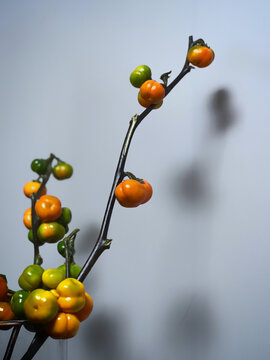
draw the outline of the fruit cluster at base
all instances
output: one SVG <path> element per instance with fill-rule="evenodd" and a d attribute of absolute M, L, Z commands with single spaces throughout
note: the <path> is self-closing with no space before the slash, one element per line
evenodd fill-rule
<path fill-rule="evenodd" d="M 66 339 L 75 336 L 79 329 L 80 323 L 88 318 L 93 308 L 93 301 L 90 295 L 86 292 L 83 284 L 75 278 L 65 278 L 65 274 L 61 268 L 44 270 L 40 265 L 29 265 L 23 272 L 19 279 L 19 284 L 22 289 L 15 292 L 8 298 L 8 293 L 6 289 L 6 282 L 0 280 L 0 320 L 11 320 L 15 319 L 24 320 L 30 320 L 34 332 L 38 328 L 43 328 L 49 336 L 55 339 Z M 27 323 L 26 327 L 29 327 L 29 323 Z"/>

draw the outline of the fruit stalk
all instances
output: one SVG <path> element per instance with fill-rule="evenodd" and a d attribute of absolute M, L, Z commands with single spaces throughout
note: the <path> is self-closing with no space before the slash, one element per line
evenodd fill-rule
<path fill-rule="evenodd" d="M 53 154 L 50 154 L 50 157 L 47 159 L 48 163 L 47 169 L 45 174 L 44 175 L 40 175 L 38 179 L 37 180 L 38 182 L 41 178 L 42 179 L 40 189 L 36 192 L 38 193 L 33 193 L 31 196 L 31 203 L 32 225 L 33 236 L 34 252 L 34 259 L 33 264 L 36 264 L 41 265 L 43 261 L 40 255 L 39 250 L 37 231 L 38 229 L 38 219 L 35 208 L 36 202 L 43 190 L 51 175 L 53 170 L 52 168 L 52 164 L 53 160 L 61 161 L 60 160 L 60 159 Z"/>

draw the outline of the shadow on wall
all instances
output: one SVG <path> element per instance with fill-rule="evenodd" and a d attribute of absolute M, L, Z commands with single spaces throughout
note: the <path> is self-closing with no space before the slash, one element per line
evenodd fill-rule
<path fill-rule="evenodd" d="M 93 249 L 98 237 L 100 229 L 98 223 L 94 223 L 90 224 L 84 224 L 76 239 L 75 248 L 76 251 L 74 256 L 75 262 L 82 267 Z M 89 292 L 94 292 L 97 290 L 99 283 L 98 276 L 98 272 L 95 265 L 93 269 L 95 270 L 91 271 L 87 277 L 84 283 Z"/>
<path fill-rule="evenodd" d="M 216 326 L 214 317 L 212 307 L 205 297 L 193 295 L 192 298 L 183 299 L 177 304 L 171 308 L 171 312 L 168 316 L 168 348 L 173 350 L 171 354 L 172 359 L 180 358 L 192 360 L 205 360 L 209 359 L 209 352 L 212 344 L 216 337 Z"/>
<path fill-rule="evenodd" d="M 179 358 L 197 360 L 209 360 L 211 346 L 217 339 L 217 331 L 219 327 L 215 318 L 213 305 L 209 302 L 207 292 L 208 273 L 209 255 L 211 251 L 211 224 L 214 206 L 216 205 L 216 187 L 218 183 L 219 172 L 223 159 L 226 136 L 236 122 L 236 112 L 232 101 L 230 92 L 226 89 L 219 89 L 210 97 L 208 105 L 207 122 L 193 159 L 186 169 L 177 170 L 172 187 L 173 191 L 172 195 L 178 206 L 192 219 L 189 241 L 193 249 L 192 258 L 194 270 L 192 270 L 193 282 L 191 286 L 196 294 L 185 298 L 181 298 L 178 303 L 173 305 L 169 311 L 166 329 L 169 339 L 170 346 L 172 359 Z"/>
<path fill-rule="evenodd" d="M 219 89 L 214 93 L 210 99 L 209 106 L 209 110 L 211 117 L 210 127 L 213 133 L 213 136 L 225 135 L 228 129 L 230 129 L 234 124 L 236 120 L 236 113 L 234 107 L 232 103 L 230 92 L 226 89 Z"/>
<path fill-rule="evenodd" d="M 90 253 L 90 252 L 93 248 L 98 237 L 100 228 L 99 228 L 98 224 L 87 224 L 83 226 L 83 230 L 80 231 L 78 235 L 78 241 L 76 245 L 76 249 L 78 254 L 81 255 L 83 254 L 87 257 Z"/>
<path fill-rule="evenodd" d="M 85 327 L 83 333 L 83 342 L 88 348 L 87 353 L 91 354 L 91 358 L 102 360 L 119 360 L 128 358 L 125 345 L 126 343 L 125 339 L 124 324 L 125 320 L 120 311 L 111 310 L 110 312 L 105 310 L 100 313 L 94 308 L 95 311 L 91 314 L 91 321 L 86 321 L 84 324 Z M 97 224 L 92 224 L 82 227 L 85 229 L 78 236 L 76 248 L 79 257 L 83 257 L 84 261 L 86 260 L 93 248 L 97 240 L 100 229 Z M 90 272 L 89 276 L 86 280 L 90 287 L 89 292 L 96 291 L 99 286 L 98 276 L 99 272 L 97 267 L 94 272 Z"/>
<path fill-rule="evenodd" d="M 130 358 L 127 353 L 124 328 L 125 326 L 123 317 L 116 311 L 103 311 L 102 313 L 98 313 L 92 314 L 91 321 L 87 322 L 87 329 L 83 332 L 85 337 L 86 338 L 82 340 L 88 345 L 89 349 L 89 353 L 91 353 L 91 357 L 100 360 L 118 360 Z"/>
<path fill-rule="evenodd" d="M 213 182 L 217 167 L 222 161 L 224 140 L 228 130 L 236 123 L 236 113 L 231 98 L 230 92 L 226 89 L 218 89 L 210 98 L 208 109 L 209 113 L 209 122 L 206 128 L 206 135 L 202 142 L 202 146 L 199 150 L 192 164 L 184 171 L 177 175 L 175 179 L 174 194 L 181 204 L 199 208 L 208 206 L 212 204 L 213 196 Z"/>

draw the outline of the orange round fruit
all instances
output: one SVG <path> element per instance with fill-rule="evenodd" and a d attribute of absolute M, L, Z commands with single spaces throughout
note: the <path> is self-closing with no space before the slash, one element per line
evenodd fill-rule
<path fill-rule="evenodd" d="M 51 195 L 44 195 L 40 197 L 40 199 L 36 201 L 35 209 L 37 214 L 40 219 L 47 222 L 53 221 L 60 217 L 62 213 L 62 209 L 60 200 L 56 197 Z"/>
<path fill-rule="evenodd" d="M 25 184 L 23 190 L 26 197 L 30 198 L 33 193 L 37 193 L 41 185 L 41 183 L 36 181 L 30 181 Z M 41 192 L 40 196 L 45 195 L 47 191 L 45 186 Z"/>

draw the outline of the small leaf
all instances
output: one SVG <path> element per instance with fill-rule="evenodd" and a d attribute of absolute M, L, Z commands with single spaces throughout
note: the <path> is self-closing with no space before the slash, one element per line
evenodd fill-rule
<path fill-rule="evenodd" d="M 163 73 L 160 77 L 160 78 L 163 82 L 166 87 L 168 83 L 168 80 L 172 71 L 168 71 L 170 72 Z"/>
<path fill-rule="evenodd" d="M 112 241 L 112 239 L 105 239 L 104 244 L 105 248 L 109 249 L 111 245 Z"/>
<path fill-rule="evenodd" d="M 201 38 L 193 42 L 192 43 L 190 47 L 196 46 L 197 45 L 204 46 L 208 47 L 208 46 L 203 39 L 202 40 Z"/>

